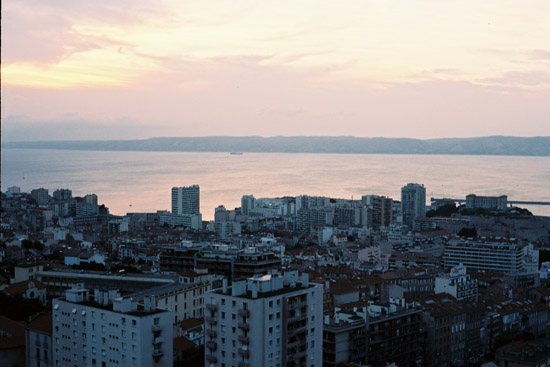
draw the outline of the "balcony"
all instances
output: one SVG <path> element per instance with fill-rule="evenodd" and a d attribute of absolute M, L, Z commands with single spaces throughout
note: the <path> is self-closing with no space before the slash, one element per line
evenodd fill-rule
<path fill-rule="evenodd" d="M 247 323 L 239 322 L 238 325 L 239 328 L 246 331 L 250 330 L 250 326 Z"/>
<path fill-rule="evenodd" d="M 156 357 L 162 356 L 164 354 L 162 350 L 160 349 L 154 349 L 153 352 L 153 356 Z"/>
<path fill-rule="evenodd" d="M 287 306 L 288 311 L 289 310 L 293 310 L 302 307 L 306 305 L 305 302 L 299 301 L 301 300 L 295 300 L 297 301 L 289 302 Z"/>
<path fill-rule="evenodd" d="M 161 343 L 165 341 L 164 337 L 162 336 L 158 336 L 160 337 L 156 337 L 154 340 L 154 343 Z"/>
<path fill-rule="evenodd" d="M 238 351 L 238 353 L 239 355 L 244 357 L 247 358 L 251 355 L 250 354 L 249 350 L 247 350 L 240 348 Z"/>
<path fill-rule="evenodd" d="M 291 323 L 302 321 L 307 319 L 307 314 L 303 313 L 305 314 L 296 315 L 291 317 L 288 317 L 287 322 L 289 324 L 293 324 Z"/>
<path fill-rule="evenodd" d="M 248 367 L 250 366 L 249 363 L 240 361 L 238 364 L 238 367 Z"/>
<path fill-rule="evenodd" d="M 206 347 L 213 351 L 217 350 L 217 344 L 215 342 L 211 341 L 207 341 L 206 343 Z"/>
<path fill-rule="evenodd" d="M 287 343 L 287 350 L 288 350 L 304 345 L 306 345 L 306 339 L 304 338 L 302 339 L 298 339 L 294 341 Z"/>
<path fill-rule="evenodd" d="M 248 345 L 249 343 L 249 338 L 245 336 L 239 335 L 238 338 L 239 342 L 243 344 Z"/>
<path fill-rule="evenodd" d="M 214 325 L 218 324 L 217 323 L 217 320 L 213 317 L 209 316 L 208 315 L 205 319 L 207 323 Z"/>
<path fill-rule="evenodd" d="M 218 305 L 216 304 L 215 304 L 210 303 L 206 304 L 206 309 L 210 311 L 217 311 L 218 309 Z"/>
<path fill-rule="evenodd" d="M 288 331 L 288 335 L 289 337 L 297 335 L 303 333 L 307 331 L 307 326 L 304 325 L 293 329 L 289 329 Z"/>
<path fill-rule="evenodd" d="M 215 355 L 207 354 L 205 357 L 208 362 L 216 363 L 217 361 L 217 357 Z"/>
<path fill-rule="evenodd" d="M 216 336 L 217 338 L 217 332 L 215 330 L 211 329 L 207 329 L 206 332 L 207 336 L 215 338 Z"/>
<path fill-rule="evenodd" d="M 154 332 L 161 331 L 162 329 L 161 325 L 154 325 L 153 324 L 152 329 Z"/>
<path fill-rule="evenodd" d="M 239 309 L 238 312 L 238 316 L 241 317 L 249 317 L 250 315 L 250 311 L 247 309 Z"/>

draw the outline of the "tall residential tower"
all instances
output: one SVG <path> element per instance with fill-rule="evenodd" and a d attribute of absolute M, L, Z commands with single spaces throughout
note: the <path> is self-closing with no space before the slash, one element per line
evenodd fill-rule
<path fill-rule="evenodd" d="M 416 218 L 426 215 L 426 191 L 425 186 L 414 183 L 410 183 L 401 188 L 401 202 L 402 208 L 403 224 L 407 225 L 409 228 L 413 228 L 413 223 Z"/>
<path fill-rule="evenodd" d="M 225 281 L 223 288 L 209 292 L 206 296 L 206 310 L 205 364 L 219 366 L 245 366 L 290 367 L 298 366 L 313 367 L 322 366 L 323 300 L 323 285 L 308 283 L 308 274 L 299 277 L 297 271 L 280 274 L 276 272 L 235 282 L 229 288 Z"/>
<path fill-rule="evenodd" d="M 198 185 L 195 185 L 187 187 L 172 187 L 172 214 L 181 215 L 185 214 L 198 215 L 200 214 L 200 189 Z"/>

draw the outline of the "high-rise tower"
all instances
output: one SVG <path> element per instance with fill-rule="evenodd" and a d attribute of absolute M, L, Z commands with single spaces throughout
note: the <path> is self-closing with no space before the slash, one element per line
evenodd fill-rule
<path fill-rule="evenodd" d="M 192 214 L 196 215 L 200 214 L 200 189 L 198 185 L 195 185 L 187 187 L 172 187 L 172 214 L 180 215 L 187 214 Z"/>
<path fill-rule="evenodd" d="M 414 183 L 410 183 L 403 187 L 402 186 L 401 195 L 401 204 L 402 208 L 403 224 L 407 225 L 410 228 L 412 228 L 414 219 L 421 216 L 425 216 L 426 212 L 426 191 L 425 186 Z"/>

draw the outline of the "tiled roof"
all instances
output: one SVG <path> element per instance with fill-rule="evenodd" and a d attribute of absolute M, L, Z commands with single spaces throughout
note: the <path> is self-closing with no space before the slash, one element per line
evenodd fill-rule
<path fill-rule="evenodd" d="M 30 322 L 27 326 L 28 329 L 36 330 L 51 335 L 52 333 L 52 315 L 50 314 L 44 314 L 37 317 Z"/>
<path fill-rule="evenodd" d="M 4 316 L 0 315 L 0 330 L 3 332 L 0 334 L 6 334 L 10 336 L 6 336 L 0 337 L 0 349 L 12 349 L 22 347 L 24 348 L 25 344 L 25 326 Z"/>
<path fill-rule="evenodd" d="M 22 294 L 26 292 L 29 288 L 29 283 L 34 283 L 34 288 L 41 289 L 45 289 L 46 285 L 36 280 L 29 280 L 25 281 L 12 284 L 9 286 L 5 288 L 5 292 L 12 295 L 17 294 Z"/>

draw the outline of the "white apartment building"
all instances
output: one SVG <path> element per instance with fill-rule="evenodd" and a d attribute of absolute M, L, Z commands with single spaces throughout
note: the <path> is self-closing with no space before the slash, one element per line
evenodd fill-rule
<path fill-rule="evenodd" d="M 471 209 L 481 208 L 482 209 L 488 209 L 505 210 L 507 207 L 507 195 L 495 196 L 478 196 L 474 194 L 466 195 L 466 208 Z"/>
<path fill-rule="evenodd" d="M 172 322 L 173 318 L 171 312 L 152 308 L 149 303 L 139 304 L 130 298 L 121 298 L 116 291 L 102 292 L 96 290 L 92 297 L 88 289 L 72 288 L 66 292 L 66 297 L 54 299 L 52 303 L 53 319 L 52 341 L 54 353 L 53 358 L 55 367 L 69 366 L 73 367 L 89 366 L 93 367 L 120 366 L 138 366 L 167 367 L 173 364 L 172 344 L 173 334 Z"/>
<path fill-rule="evenodd" d="M 409 183 L 401 189 L 401 210 L 404 224 L 411 228 L 413 227 L 414 219 L 426 215 L 426 191 L 425 186 L 414 183 Z"/>
<path fill-rule="evenodd" d="M 498 271 L 511 274 L 523 272 L 526 268 L 524 259 L 525 253 L 524 249 L 515 241 L 492 238 L 469 240 L 459 238 L 450 240 L 444 247 L 443 261 L 444 267 L 453 267 L 462 264 L 468 268 Z"/>
<path fill-rule="evenodd" d="M 234 282 L 230 288 L 225 280 L 222 288 L 207 293 L 205 327 L 206 333 L 205 366 L 219 366 L 263 366 L 267 367 L 300 366 L 314 367 L 322 365 L 323 297 L 323 285 L 309 283 L 307 273 L 300 278 L 297 271 L 287 272 L 283 275 L 275 271 L 269 274 Z"/>
<path fill-rule="evenodd" d="M 204 298 L 208 291 L 212 289 L 214 279 L 218 277 L 208 273 L 193 277 L 187 282 L 184 276 L 179 275 L 179 282 L 160 286 L 132 294 L 133 298 L 138 301 L 147 298 L 151 299 L 151 304 L 158 308 L 172 312 L 173 318 L 173 324 L 190 318 L 200 318 L 204 317 L 204 306 L 205 302 Z"/>
<path fill-rule="evenodd" d="M 434 290 L 436 294 L 443 293 L 450 294 L 458 300 L 477 300 L 478 296 L 478 283 L 477 279 L 472 279 L 466 272 L 466 268 L 461 263 L 460 265 L 452 268 L 449 274 L 440 274 L 435 277 L 435 286 Z"/>
<path fill-rule="evenodd" d="M 180 215 L 185 214 L 200 215 L 200 189 L 198 185 L 195 185 L 187 187 L 172 187 L 172 214 Z"/>
<path fill-rule="evenodd" d="M 183 214 L 165 213 L 161 213 L 159 221 L 161 225 L 165 224 L 165 223 L 171 226 L 178 226 L 189 227 L 196 230 L 202 230 L 202 214 Z"/>

